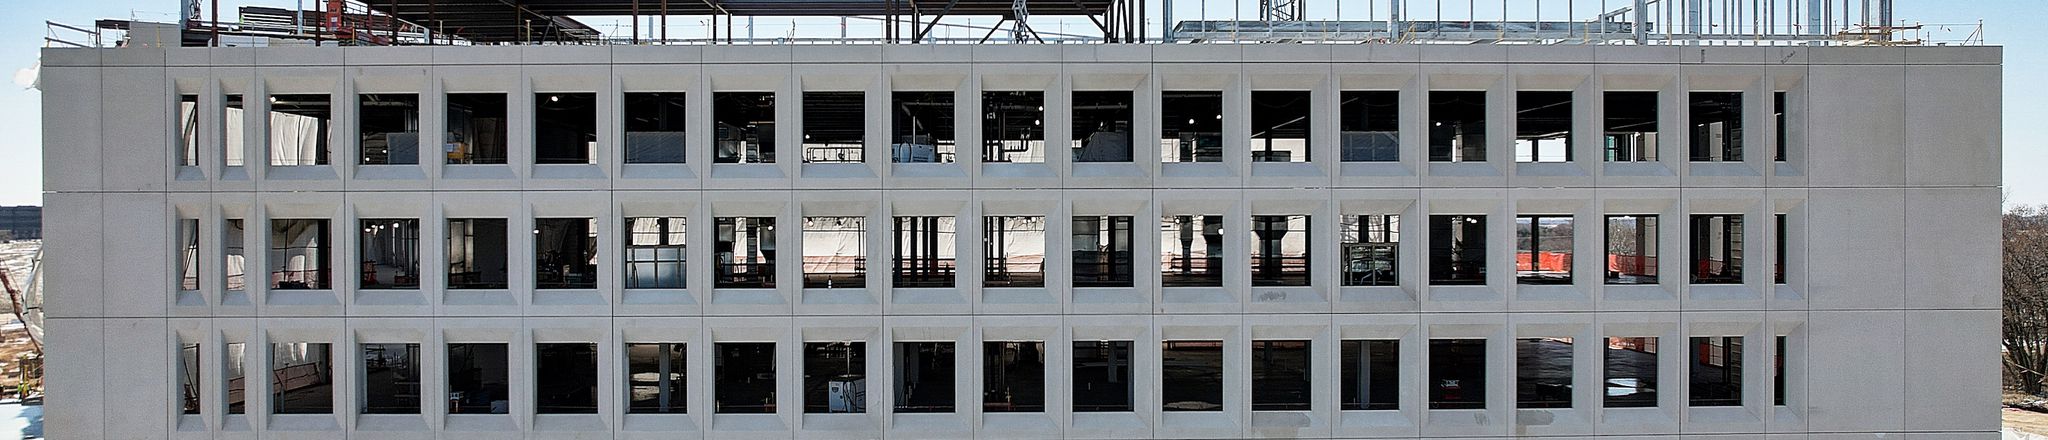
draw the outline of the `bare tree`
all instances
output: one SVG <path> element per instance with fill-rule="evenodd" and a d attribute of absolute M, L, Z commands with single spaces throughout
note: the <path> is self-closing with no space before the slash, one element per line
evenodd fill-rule
<path fill-rule="evenodd" d="M 2006 351 L 2005 377 L 2014 382 L 2008 386 L 2031 395 L 2043 395 L 2044 374 L 2048 374 L 2048 206 L 2020 206 L 2009 209 L 2003 217 L 2003 345 Z"/>

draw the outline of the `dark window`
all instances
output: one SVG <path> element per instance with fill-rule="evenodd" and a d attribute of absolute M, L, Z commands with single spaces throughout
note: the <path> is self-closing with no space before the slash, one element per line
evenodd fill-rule
<path fill-rule="evenodd" d="M 1487 363 L 1486 358 L 1487 341 L 1483 339 L 1431 339 L 1429 349 L 1429 409 L 1484 409 L 1486 405 Z"/>
<path fill-rule="evenodd" d="M 1486 215 L 1431 215 L 1430 220 L 1430 283 L 1434 285 L 1481 285 L 1486 283 Z"/>
<path fill-rule="evenodd" d="M 227 401 L 227 414 L 244 414 L 246 401 L 246 380 L 245 376 L 246 360 L 246 343 L 227 343 L 223 361 L 226 372 L 225 389 L 225 397 Z"/>
<path fill-rule="evenodd" d="M 331 347 L 329 343 L 273 343 L 272 347 L 270 369 L 272 414 L 333 414 L 333 371 Z"/>
<path fill-rule="evenodd" d="M 713 248 L 716 267 L 715 288 L 773 288 L 775 284 L 775 219 L 771 217 L 719 217 L 714 219 L 717 237 Z"/>
<path fill-rule="evenodd" d="M 894 92 L 891 146 L 892 163 L 950 163 L 955 161 L 955 98 L 954 92 Z"/>
<path fill-rule="evenodd" d="M 1279 215 L 1275 216 L 1253 216 L 1251 236 L 1254 245 L 1249 258 L 1253 261 L 1252 282 L 1254 286 L 1306 286 L 1310 284 L 1310 267 L 1309 232 L 1310 217 L 1305 215 Z"/>
<path fill-rule="evenodd" d="M 984 220 L 984 254 L 986 259 L 983 278 L 984 287 L 1044 287 L 1045 239 L 1045 216 L 986 216 Z"/>
<path fill-rule="evenodd" d="M 1341 410 L 1399 410 L 1401 360 L 1400 355 L 1400 340 L 1346 340 L 1341 342 L 1341 377 L 1343 387 L 1341 393 Z"/>
<path fill-rule="evenodd" d="M 1308 91 L 1252 91 L 1250 95 L 1252 128 L 1249 143 L 1252 162 L 1308 162 L 1310 158 L 1312 100 L 1312 93 Z"/>
<path fill-rule="evenodd" d="M 713 92 L 714 163 L 775 163 L 775 94 L 771 92 Z"/>
<path fill-rule="evenodd" d="M 419 160 L 419 94 L 360 94 L 358 119 L 359 137 L 359 163 L 365 165 L 417 164 Z"/>
<path fill-rule="evenodd" d="M 1787 387 L 1786 372 L 1787 336 L 1776 336 L 1774 363 L 1775 370 L 1773 377 L 1774 381 L 1773 400 L 1775 406 L 1786 406 Z"/>
<path fill-rule="evenodd" d="M 1773 93 L 1774 132 L 1775 136 L 1774 143 L 1775 148 L 1774 161 L 1783 162 L 1787 160 L 1787 92 L 1779 91 Z"/>
<path fill-rule="evenodd" d="M 1568 216 L 1517 216 L 1516 221 L 1517 247 L 1516 251 L 1517 279 L 1520 284 L 1570 284 L 1572 280 L 1574 223 L 1573 218 Z"/>
<path fill-rule="evenodd" d="M 1573 93 L 1568 91 L 1519 91 L 1516 95 L 1517 102 L 1515 154 L 1517 162 L 1568 162 L 1572 160 L 1572 129 Z"/>
<path fill-rule="evenodd" d="M 198 130 L 199 108 L 199 95 L 187 94 L 182 94 L 177 96 L 177 125 L 179 132 L 179 145 L 176 163 L 179 166 L 198 166 L 199 134 Z"/>
<path fill-rule="evenodd" d="M 1658 160 L 1659 93 L 1654 91 L 1605 91 L 1604 112 L 1604 150 L 1605 160 L 1611 162 L 1645 162 Z"/>
<path fill-rule="evenodd" d="M 448 289 L 507 289 L 507 221 L 503 219 L 450 219 L 448 230 Z"/>
<path fill-rule="evenodd" d="M 1164 341 L 1162 345 L 1161 371 L 1162 411 L 1221 411 L 1223 403 L 1223 341 Z"/>
<path fill-rule="evenodd" d="M 1487 108 L 1486 91 L 1431 91 L 1428 111 L 1430 140 L 1429 145 L 1430 162 L 1483 162 L 1487 159 L 1486 114 Z"/>
<path fill-rule="evenodd" d="M 1517 340 L 1517 408 L 1570 408 L 1572 404 L 1573 362 L 1573 338 L 1525 338 Z"/>
<path fill-rule="evenodd" d="M 982 95 L 983 115 L 983 162 L 1041 163 L 1045 161 L 1044 102 L 1044 91 L 986 91 Z"/>
<path fill-rule="evenodd" d="M 954 389 L 956 365 L 955 344 L 951 342 L 897 342 L 895 346 L 896 387 L 894 413 L 940 413 L 953 412 L 955 408 Z"/>
<path fill-rule="evenodd" d="M 328 136 L 332 121 L 331 95 L 322 94 L 280 94 L 269 96 L 268 138 L 269 164 L 273 166 L 303 166 L 328 164 L 329 141 Z"/>
<path fill-rule="evenodd" d="M 192 415 L 201 414 L 201 390 L 205 383 L 202 379 L 200 359 L 201 353 L 200 344 L 195 343 L 180 344 L 179 355 L 180 363 L 177 377 L 179 381 L 181 414 Z"/>
<path fill-rule="evenodd" d="M 363 367 L 363 387 L 364 393 L 362 410 L 363 414 L 420 414 L 422 407 L 422 378 L 420 374 L 421 348 L 419 344 L 409 343 L 374 343 L 360 345 Z"/>
<path fill-rule="evenodd" d="M 687 102 L 685 92 L 653 92 L 649 93 L 623 93 L 624 164 L 686 163 Z"/>
<path fill-rule="evenodd" d="M 1251 341 L 1252 407 L 1254 411 L 1305 411 L 1311 408 L 1312 367 L 1311 342 L 1306 340 Z"/>
<path fill-rule="evenodd" d="M 224 165 L 231 167 L 244 166 L 245 162 L 247 131 L 245 127 L 247 122 L 246 108 L 242 94 L 228 94 L 223 96 L 223 117 L 221 122 Z"/>
<path fill-rule="evenodd" d="M 1654 284 L 1658 283 L 1659 230 L 1658 215 L 1608 215 L 1606 219 L 1605 247 L 1607 252 L 1606 284 Z"/>
<path fill-rule="evenodd" d="M 1693 359 L 1690 370 L 1690 406 L 1742 406 L 1743 358 L 1743 337 L 1693 337 L 1691 354 Z"/>
<path fill-rule="evenodd" d="M 593 163 L 597 137 L 596 119 L 597 99 L 595 93 L 535 93 L 534 98 L 533 133 L 536 164 L 584 164 Z"/>
<path fill-rule="evenodd" d="M 1162 217 L 1161 227 L 1160 256 L 1163 287 L 1205 287 L 1222 285 L 1222 274 L 1225 269 L 1222 231 L 1223 225 L 1222 217 L 1217 215 L 1171 215 Z"/>
<path fill-rule="evenodd" d="M 1657 407 L 1658 354 L 1658 337 L 1608 337 L 1604 351 L 1605 363 L 1604 374 L 1605 390 L 1605 407 Z"/>
<path fill-rule="evenodd" d="M 328 229 L 328 219 L 279 219 L 271 221 L 271 233 L 269 239 L 270 290 L 330 289 L 331 261 L 330 233 Z"/>
<path fill-rule="evenodd" d="M 625 257 L 625 289 L 679 289 L 685 287 L 686 273 L 686 225 L 684 217 L 640 217 L 626 219 L 627 239 Z"/>
<path fill-rule="evenodd" d="M 1398 286 L 1399 236 L 1399 215 L 1395 214 L 1344 216 L 1340 232 L 1343 260 L 1344 286 Z"/>
<path fill-rule="evenodd" d="M 1691 128 L 1690 155 L 1691 161 L 1718 162 L 1738 162 L 1743 160 L 1742 92 L 1690 92 L 1689 123 Z"/>
<path fill-rule="evenodd" d="M 1073 412 L 1133 412 L 1132 365 L 1132 341 L 1099 341 L 1074 341 L 1073 346 Z"/>
<path fill-rule="evenodd" d="M 864 413 L 866 406 L 867 379 L 865 375 L 866 363 L 866 350 L 864 342 L 808 342 L 804 344 L 804 413 Z"/>
<path fill-rule="evenodd" d="M 1399 138 L 1399 113 L 1400 103 L 1398 91 L 1345 91 L 1340 94 L 1340 146 L 1342 150 L 1342 160 L 1346 162 L 1391 162 L 1399 160 L 1400 145 Z"/>
<path fill-rule="evenodd" d="M 1133 91 L 1074 91 L 1072 95 L 1072 138 L 1075 162 L 1132 162 Z"/>
<path fill-rule="evenodd" d="M 1132 216 L 1077 216 L 1072 219 L 1074 287 L 1131 287 L 1133 278 Z"/>
<path fill-rule="evenodd" d="M 505 164 L 507 156 L 507 96 L 502 93 L 447 93 L 446 97 L 446 132 L 445 145 L 442 149 L 448 164 Z"/>
<path fill-rule="evenodd" d="M 1742 278 L 1744 232 L 1742 215 L 1692 215 L 1691 244 L 1692 284 L 1741 284 Z"/>
<path fill-rule="evenodd" d="M 420 276 L 419 219 L 361 219 L 359 223 L 361 227 L 357 251 L 361 267 L 360 283 L 362 289 L 418 289 Z"/>
<path fill-rule="evenodd" d="M 865 217 L 805 217 L 802 231 L 803 239 L 803 264 L 804 288 L 865 288 L 865 257 Z"/>
<path fill-rule="evenodd" d="M 177 238 L 180 250 L 178 258 L 179 276 L 179 291 L 198 291 L 199 275 L 199 221 L 195 219 L 178 219 L 178 234 Z"/>
<path fill-rule="evenodd" d="M 686 412 L 688 402 L 686 345 L 681 343 L 625 343 L 627 363 L 627 377 L 628 413 L 682 414 Z"/>
<path fill-rule="evenodd" d="M 1774 214 L 1775 224 L 1774 269 L 1773 284 L 1786 284 L 1787 261 L 1787 250 L 1789 233 L 1786 214 Z"/>
<path fill-rule="evenodd" d="M 223 247 L 224 258 L 223 263 L 225 287 L 226 291 L 243 291 L 246 287 L 245 247 L 246 233 L 242 219 L 227 219 L 224 226 Z"/>
<path fill-rule="evenodd" d="M 1162 113 L 1161 150 L 1163 162 L 1221 162 L 1223 153 L 1221 132 L 1223 124 L 1223 93 L 1219 91 L 1162 91 L 1160 107 Z"/>
<path fill-rule="evenodd" d="M 508 363 L 508 345 L 503 343 L 452 343 L 447 346 L 448 368 L 447 373 L 449 414 L 505 414 L 509 412 Z"/>
<path fill-rule="evenodd" d="M 864 161 L 866 120 L 865 116 L 865 94 L 861 92 L 803 92 L 802 135 L 803 160 L 807 163 L 859 163 Z"/>
<path fill-rule="evenodd" d="M 984 391 L 983 412 L 1044 412 L 1045 372 L 1045 344 L 1041 341 L 1004 342 L 983 342 Z"/>
<path fill-rule="evenodd" d="M 714 370 L 714 397 L 715 413 L 774 413 L 776 404 L 775 398 L 777 377 L 774 347 L 775 343 L 716 343 Z"/>
<path fill-rule="evenodd" d="M 596 219 L 586 218 L 535 218 L 535 280 L 537 289 L 592 289 L 596 287 L 597 229 Z"/>
<path fill-rule="evenodd" d="M 597 410 L 598 381 L 596 344 L 586 343 L 536 343 L 535 348 L 535 386 L 536 412 L 542 414 L 595 414 Z"/>
<path fill-rule="evenodd" d="M 895 287 L 954 287 L 956 222 L 953 216 L 900 216 L 894 218 L 894 262 L 893 281 Z"/>

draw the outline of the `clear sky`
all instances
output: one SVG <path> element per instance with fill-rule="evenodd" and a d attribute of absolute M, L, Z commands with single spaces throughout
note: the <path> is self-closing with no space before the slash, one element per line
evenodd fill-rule
<path fill-rule="evenodd" d="M 2048 82 L 2040 79 L 2048 70 L 2048 25 L 2048 0 L 1896 0 L 1895 16 L 1903 22 L 1963 24 L 1984 20 L 1988 43 L 2005 46 L 2004 104 L 2004 181 L 2008 204 L 2048 204 L 2048 174 L 2035 167 L 2048 165 Z M 129 18 L 157 21 L 173 21 L 179 0 L 82 0 L 64 1 L 0 0 L 0 205 L 41 204 L 41 150 L 40 93 L 15 83 L 18 72 L 35 64 L 46 33 L 45 20 L 84 27 L 101 18 Z M 1195 0 L 1175 0 L 1180 19 L 1194 19 L 1199 12 L 1211 19 L 1228 19 L 1227 0 L 1208 0 L 1206 8 Z M 1311 15 L 1326 17 L 1340 12 L 1344 18 L 1355 18 L 1364 0 L 1311 0 Z M 293 6 L 294 0 L 224 0 L 223 15 L 238 5 Z M 607 31 L 622 20 L 600 18 L 585 21 Z M 1580 9 L 1597 8 L 1597 0 L 1577 0 Z M 1544 7 L 1555 8 L 1562 0 L 1543 0 Z M 1239 5 L 1256 5 L 1256 0 L 1235 0 Z M 1334 11 L 1337 4 L 1350 5 L 1348 11 Z M 1054 32 L 1051 26 L 1036 25 L 1041 31 Z M 697 31 L 671 30 L 671 36 Z M 671 20 L 671 28 L 688 27 Z M 1952 32 L 1947 38 L 1957 38 L 1960 34 Z M 1531 0 L 1514 0 L 1518 5 Z"/>

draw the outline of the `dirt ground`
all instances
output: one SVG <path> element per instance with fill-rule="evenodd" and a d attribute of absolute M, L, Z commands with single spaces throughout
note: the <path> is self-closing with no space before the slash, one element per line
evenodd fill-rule
<path fill-rule="evenodd" d="M 2048 414 L 2010 408 L 2005 408 L 2001 411 L 2004 427 L 2033 434 L 2048 435 Z"/>

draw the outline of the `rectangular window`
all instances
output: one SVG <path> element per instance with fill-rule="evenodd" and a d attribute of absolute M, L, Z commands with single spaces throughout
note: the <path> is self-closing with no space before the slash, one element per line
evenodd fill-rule
<path fill-rule="evenodd" d="M 199 95 L 193 94 L 182 94 L 177 96 L 177 125 L 179 132 L 178 154 L 176 164 L 180 166 L 198 166 L 199 134 L 198 130 L 199 108 Z"/>
<path fill-rule="evenodd" d="M 1430 339 L 1429 344 L 1429 409 L 1486 409 L 1486 400 L 1487 363 L 1486 359 L 1487 339 Z"/>
<path fill-rule="evenodd" d="M 954 91 L 938 92 L 894 92 L 891 146 L 892 163 L 950 163 L 955 161 L 956 141 Z"/>
<path fill-rule="evenodd" d="M 1250 92 L 1252 130 L 1249 144 L 1252 162 L 1308 162 L 1310 158 L 1310 148 L 1311 116 L 1314 105 L 1311 91 L 1261 91 Z"/>
<path fill-rule="evenodd" d="M 984 254 L 986 259 L 983 278 L 984 287 L 1044 287 L 1045 239 L 1045 216 L 986 216 L 984 220 Z"/>
<path fill-rule="evenodd" d="M 507 164 L 507 95 L 503 93 L 446 93 L 445 126 L 446 133 L 442 150 L 448 164 Z"/>
<path fill-rule="evenodd" d="M 181 408 L 181 414 L 190 415 L 197 415 L 202 413 L 201 398 L 201 388 L 205 383 L 202 379 L 200 359 L 201 354 L 200 343 L 185 343 L 179 345 L 179 357 L 180 361 L 178 375 L 179 384 L 181 398 L 179 404 Z"/>
<path fill-rule="evenodd" d="M 1786 406 L 1787 387 L 1786 372 L 1787 337 L 1780 335 L 1775 340 L 1774 372 L 1773 401 L 1775 406 Z"/>
<path fill-rule="evenodd" d="M 688 402 L 686 345 L 682 343 L 627 343 L 625 347 L 627 366 L 627 394 L 629 402 L 627 410 L 628 414 L 681 414 L 686 412 Z"/>
<path fill-rule="evenodd" d="M 1516 250 L 1517 268 L 1517 281 L 1521 284 L 1572 284 L 1574 218 L 1567 216 L 1517 216 L 1516 222 L 1517 246 Z"/>
<path fill-rule="evenodd" d="M 1486 91 L 1431 91 L 1428 111 L 1429 119 L 1429 153 L 1431 162 L 1486 162 L 1487 145 L 1486 128 L 1487 111 Z"/>
<path fill-rule="evenodd" d="M 1399 121 L 1399 91 L 1385 90 L 1381 91 L 1345 91 L 1340 94 L 1340 142 L 1342 162 L 1392 162 L 1400 160 Z"/>
<path fill-rule="evenodd" d="M 1607 337 L 1604 352 L 1605 406 L 1611 408 L 1638 407 L 1657 407 L 1658 353 L 1658 337 Z"/>
<path fill-rule="evenodd" d="M 1516 96 L 1517 104 L 1515 153 L 1517 162 L 1568 162 L 1572 160 L 1572 133 L 1573 93 L 1569 91 L 1517 91 Z"/>
<path fill-rule="evenodd" d="M 269 96 L 268 130 L 269 164 L 273 166 L 307 166 L 328 164 L 329 141 L 328 134 L 331 128 L 332 116 L 331 96 L 323 94 L 279 94 Z"/>
<path fill-rule="evenodd" d="M 1742 406 L 1743 348 L 1743 337 L 1691 337 L 1693 361 L 1689 370 L 1690 386 L 1690 406 Z"/>
<path fill-rule="evenodd" d="M 1161 371 L 1162 411 L 1221 411 L 1223 402 L 1223 341 L 1163 341 L 1162 346 Z"/>
<path fill-rule="evenodd" d="M 1252 273 L 1253 286 L 1306 286 L 1310 285 L 1309 215 L 1264 215 L 1252 217 L 1251 241 L 1254 245 L 1249 256 L 1253 262 Z"/>
<path fill-rule="evenodd" d="M 177 238 L 180 250 L 178 258 L 179 276 L 179 291 L 198 291 L 199 277 L 199 221 L 195 219 L 179 219 Z"/>
<path fill-rule="evenodd" d="M 1345 286 L 1398 286 L 1399 236 L 1399 214 L 1374 214 L 1344 217 L 1340 232 Z"/>
<path fill-rule="evenodd" d="M 1688 121 L 1691 128 L 1690 159 L 1697 162 L 1739 162 L 1743 160 L 1742 92 L 1690 92 Z"/>
<path fill-rule="evenodd" d="M 1223 153 L 1221 132 L 1224 108 L 1222 91 L 1162 91 L 1160 107 L 1162 116 L 1161 146 L 1162 162 L 1168 163 L 1183 162 L 1221 162 Z"/>
<path fill-rule="evenodd" d="M 676 164 L 686 162 L 687 102 L 684 92 L 631 92 L 623 94 L 624 164 Z"/>
<path fill-rule="evenodd" d="M 1720 214 L 1691 216 L 1691 247 L 1692 284 L 1742 284 L 1743 241 L 1744 231 L 1742 215 Z"/>
<path fill-rule="evenodd" d="M 1606 273 L 1606 283 L 1611 285 L 1634 284 L 1658 284 L 1658 246 L 1659 234 L 1658 215 L 1608 215 L 1606 219 L 1605 247 L 1607 252 Z"/>
<path fill-rule="evenodd" d="M 865 373 L 866 361 L 865 343 L 858 341 L 846 342 L 808 342 L 804 344 L 804 413 L 864 413 L 866 406 L 865 394 L 867 390 Z"/>
<path fill-rule="evenodd" d="M 1222 274 L 1225 269 L 1222 232 L 1223 226 L 1222 215 L 1169 215 L 1162 218 L 1160 239 L 1162 283 L 1164 287 L 1205 287 L 1222 285 Z"/>
<path fill-rule="evenodd" d="M 859 163 L 864 161 L 864 137 L 866 128 L 865 109 L 865 93 L 857 92 L 802 92 L 802 137 L 803 159 L 805 163 Z"/>
<path fill-rule="evenodd" d="M 333 371 L 331 347 L 329 343 L 273 343 L 271 349 L 270 375 L 272 414 L 333 414 Z"/>
<path fill-rule="evenodd" d="M 242 291 L 246 289 L 245 245 L 246 233 L 242 219 L 226 219 L 225 224 L 225 231 L 223 238 L 225 287 L 226 291 Z"/>
<path fill-rule="evenodd" d="M 448 368 L 447 373 L 448 405 L 450 414 L 505 414 L 509 412 L 508 363 L 508 345 L 503 343 L 452 343 L 447 345 Z"/>
<path fill-rule="evenodd" d="M 245 377 L 246 355 L 246 343 L 227 343 L 223 361 L 226 372 L 226 387 L 225 396 L 228 405 L 227 414 L 235 415 L 245 413 L 246 395 L 246 381 Z"/>
<path fill-rule="evenodd" d="M 1486 215 L 1431 215 L 1430 220 L 1430 250 L 1429 263 L 1430 283 L 1434 285 L 1482 285 L 1486 283 Z"/>
<path fill-rule="evenodd" d="M 1132 129 L 1134 93 L 1130 91 L 1073 91 L 1072 96 L 1072 145 L 1075 162 L 1132 162 Z"/>
<path fill-rule="evenodd" d="M 448 289 L 507 289 L 507 245 L 508 235 L 506 219 L 449 219 L 447 259 L 449 265 Z"/>
<path fill-rule="evenodd" d="M 1399 410 L 1400 386 L 1400 340 L 1383 340 L 1346 340 L 1341 342 L 1341 410 Z"/>
<path fill-rule="evenodd" d="M 358 94 L 359 165 L 378 165 L 417 164 L 419 160 L 419 94 Z"/>
<path fill-rule="evenodd" d="M 1133 412 L 1132 361 L 1132 341 L 1103 341 L 1075 341 L 1072 346 L 1073 352 L 1073 412 Z"/>
<path fill-rule="evenodd" d="M 897 342 L 895 346 L 895 399 L 894 413 L 948 413 L 954 411 L 954 373 L 957 368 L 954 342 Z"/>
<path fill-rule="evenodd" d="M 548 92 L 534 94 L 533 134 L 536 164 L 594 164 L 597 136 L 596 118 L 597 108 L 597 98 L 595 93 L 567 93 Z"/>
<path fill-rule="evenodd" d="M 595 414 L 597 410 L 598 376 L 596 343 L 536 343 L 535 348 L 535 411 L 540 414 Z"/>
<path fill-rule="evenodd" d="M 774 413 L 776 404 L 776 367 L 774 343 L 715 343 L 714 372 L 714 412 L 721 414 L 757 413 Z"/>
<path fill-rule="evenodd" d="M 1041 341 L 993 341 L 983 343 L 984 392 L 983 412 L 1045 412 L 1045 343 Z"/>
<path fill-rule="evenodd" d="M 1041 163 L 1045 161 L 1044 102 L 1044 91 L 984 91 L 982 97 L 982 104 L 984 108 L 982 125 L 984 146 L 982 158 L 984 162 Z"/>
<path fill-rule="evenodd" d="M 420 276 L 419 219 L 361 219 L 359 223 L 361 228 L 357 250 L 362 272 L 360 280 L 360 289 L 418 289 Z"/>
<path fill-rule="evenodd" d="M 245 162 L 247 134 L 246 126 L 247 122 L 246 106 L 242 94 L 227 94 L 223 98 L 222 140 L 225 166 L 236 167 L 244 166 Z"/>
<path fill-rule="evenodd" d="M 713 92 L 714 163 L 775 163 L 775 92 Z"/>
<path fill-rule="evenodd" d="M 714 219 L 717 237 L 713 248 L 716 267 L 714 288 L 775 288 L 775 219 L 771 217 L 719 217 Z"/>
<path fill-rule="evenodd" d="M 535 222 L 535 281 L 537 289 L 592 289 L 596 288 L 597 228 L 596 220 L 591 218 L 537 218 Z"/>
<path fill-rule="evenodd" d="M 948 216 L 899 216 L 894 218 L 894 256 L 893 285 L 897 287 L 936 287 L 949 288 L 954 286 L 956 229 L 955 218 Z"/>
<path fill-rule="evenodd" d="M 1306 411 L 1311 408 L 1312 372 L 1311 342 L 1306 340 L 1266 340 L 1251 342 L 1252 404 L 1253 411 Z"/>
<path fill-rule="evenodd" d="M 1604 159 L 1609 162 L 1650 162 L 1658 160 L 1659 93 L 1654 91 L 1608 91 L 1604 97 Z"/>
<path fill-rule="evenodd" d="M 626 289 L 685 289 L 686 269 L 685 217 L 638 217 L 626 219 L 625 285 Z"/>
<path fill-rule="evenodd" d="M 1787 92 L 1778 91 L 1773 93 L 1774 132 L 1775 136 L 1774 143 L 1775 148 L 1774 161 L 1783 162 L 1787 160 Z"/>
<path fill-rule="evenodd" d="M 865 257 L 865 217 L 804 217 L 803 234 L 803 272 L 805 288 L 865 288 Z"/>
<path fill-rule="evenodd" d="M 1077 216 L 1072 218 L 1074 287 L 1131 287 L 1133 278 L 1132 216 Z"/>
<path fill-rule="evenodd" d="M 278 219 L 271 221 L 271 232 L 269 239 L 270 290 L 330 289 L 329 278 L 331 274 L 328 219 Z"/>
<path fill-rule="evenodd" d="M 363 367 L 363 397 L 361 409 L 363 414 L 420 414 L 422 407 L 422 378 L 420 374 L 421 348 L 419 344 L 409 343 L 373 343 L 360 345 Z"/>
<path fill-rule="evenodd" d="M 1787 250 L 1789 233 L 1786 214 L 1775 214 L 1775 240 L 1774 273 L 1773 280 L 1774 284 L 1786 284 L 1787 258 Z"/>
<path fill-rule="evenodd" d="M 1517 372 L 1517 408 L 1570 408 L 1572 404 L 1573 366 L 1573 338 L 1524 338 L 1516 340 Z"/>

